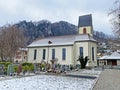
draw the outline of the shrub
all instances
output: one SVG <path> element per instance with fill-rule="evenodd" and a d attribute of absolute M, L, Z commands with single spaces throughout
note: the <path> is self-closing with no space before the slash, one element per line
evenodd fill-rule
<path fill-rule="evenodd" d="M 18 66 L 16 64 L 14 67 L 14 71 L 17 72 L 18 70 Z"/>
<path fill-rule="evenodd" d="M 61 65 L 59 64 L 57 64 L 57 68 L 60 69 Z"/>
<path fill-rule="evenodd" d="M 8 65 L 12 64 L 12 62 L 0 62 L 0 65 L 4 65 L 4 74 L 7 74 Z"/>
<path fill-rule="evenodd" d="M 24 72 L 25 72 L 29 70 L 29 66 L 25 65 L 27 66 L 22 66 L 23 73 Z"/>
<path fill-rule="evenodd" d="M 41 66 L 43 71 L 44 69 L 45 71 L 46 66 L 47 65 L 43 64 Z"/>
<path fill-rule="evenodd" d="M 13 64 L 10 62 L 0 62 L 0 65 L 5 65 L 3 66 L 8 67 L 9 64 Z"/>
<path fill-rule="evenodd" d="M 5 67 L 4 70 L 4 74 L 7 75 L 7 68 L 9 67 Z"/>
<path fill-rule="evenodd" d="M 22 68 L 23 72 L 30 71 L 34 71 L 34 65 L 31 63 L 29 63 L 25 62 L 27 63 L 22 63 Z"/>
<path fill-rule="evenodd" d="M 29 67 L 29 71 L 34 71 L 34 65 L 32 63 Z"/>
<path fill-rule="evenodd" d="M 70 64 L 70 70 L 73 70 L 74 69 L 72 64 L 71 66 Z"/>
<path fill-rule="evenodd" d="M 27 66 L 25 65 L 29 66 L 33 64 L 32 63 L 28 63 L 26 62 L 21 64 L 23 65 L 21 66 Z"/>

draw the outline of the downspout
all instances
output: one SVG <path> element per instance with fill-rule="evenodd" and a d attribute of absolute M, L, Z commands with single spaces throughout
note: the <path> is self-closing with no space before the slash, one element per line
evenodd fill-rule
<path fill-rule="evenodd" d="M 90 52 L 89 47 L 89 40 L 88 43 L 88 56 L 90 61 L 90 53 L 89 50 Z M 89 67 L 89 61 L 87 62 L 88 64 Z"/>
<path fill-rule="evenodd" d="M 73 53 L 72 54 L 72 58 L 74 61 L 73 60 L 74 67 L 75 65 L 75 42 L 72 47 Z M 74 54 L 74 55 L 73 56 L 73 54 Z"/>

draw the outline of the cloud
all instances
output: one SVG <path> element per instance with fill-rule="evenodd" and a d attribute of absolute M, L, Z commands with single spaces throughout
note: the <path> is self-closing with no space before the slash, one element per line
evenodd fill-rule
<path fill-rule="evenodd" d="M 111 17 L 108 17 L 107 13 L 96 11 L 98 12 L 94 12 L 93 15 L 93 22 L 94 28 L 95 30 L 104 32 L 110 34 L 112 33 L 110 21 L 109 22 L 110 18 Z"/>
<path fill-rule="evenodd" d="M 24 20 L 30 21 L 30 20 L 34 21 L 38 21 L 43 19 L 47 19 L 53 22 L 59 21 L 62 20 L 67 21 L 73 24 L 78 25 L 78 18 L 80 15 L 91 14 L 93 15 L 93 21 L 94 29 L 97 30 L 106 31 L 110 32 L 110 26 L 109 19 L 107 15 L 109 8 L 114 0 L 111 1 L 107 0 L 99 0 L 101 1 L 93 0 L 58 0 L 6 0 L 8 1 L 3 0 L 0 2 L 0 6 L 1 14 L 0 16 L 1 24 L 6 24 L 6 22 L 16 22 Z M 105 29 L 107 30 L 104 30 Z"/>
<path fill-rule="evenodd" d="M 14 14 L 18 12 L 18 10 L 17 10 L 21 3 L 19 0 L 9 0 L 5 1 L 4 0 L 0 1 L 0 9 L 5 12 L 11 13 L 15 13 Z"/>

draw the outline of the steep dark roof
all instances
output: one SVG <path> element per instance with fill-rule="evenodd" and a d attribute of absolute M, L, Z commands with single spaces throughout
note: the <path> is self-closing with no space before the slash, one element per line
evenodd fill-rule
<path fill-rule="evenodd" d="M 80 16 L 79 17 L 78 27 L 88 26 L 92 26 L 92 15 L 90 14 L 86 15 Z"/>

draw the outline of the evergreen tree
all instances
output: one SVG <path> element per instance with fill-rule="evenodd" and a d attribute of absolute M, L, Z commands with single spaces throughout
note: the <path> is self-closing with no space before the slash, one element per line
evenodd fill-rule
<path fill-rule="evenodd" d="M 88 56 L 87 56 L 84 58 L 83 56 L 79 56 L 78 60 L 76 61 L 79 61 L 81 65 L 81 69 L 87 68 L 86 67 L 86 65 L 89 59 L 88 60 Z"/>

